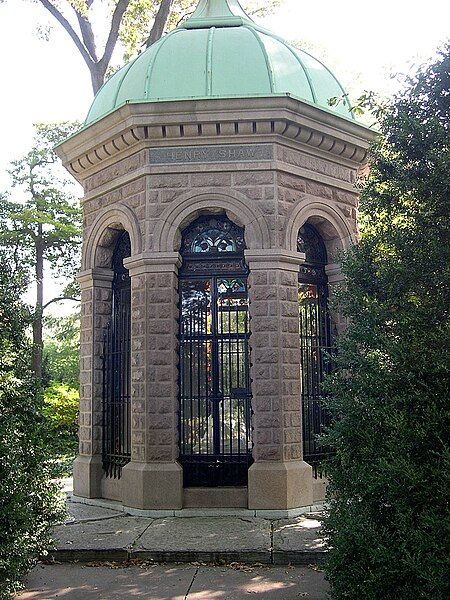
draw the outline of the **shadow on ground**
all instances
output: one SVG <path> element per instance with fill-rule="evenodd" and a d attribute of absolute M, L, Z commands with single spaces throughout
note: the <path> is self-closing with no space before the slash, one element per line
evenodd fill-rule
<path fill-rule="evenodd" d="M 256 597 L 266 600 L 296 600 L 301 597 L 311 600 L 326 600 L 328 587 L 322 572 L 315 568 L 301 567 L 274 567 L 255 565 L 210 566 L 197 564 L 185 565 L 159 565 L 146 563 L 126 567 L 113 563 L 92 563 L 87 565 L 67 563 L 65 564 L 38 564 L 31 572 L 25 582 L 27 590 L 18 596 L 18 600 L 48 600 L 56 598 L 65 600 L 92 599 L 111 600 L 138 597 L 143 597 L 153 600 L 241 600 Z"/>

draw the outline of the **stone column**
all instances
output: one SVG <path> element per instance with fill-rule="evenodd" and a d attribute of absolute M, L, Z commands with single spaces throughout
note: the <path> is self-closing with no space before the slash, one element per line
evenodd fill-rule
<path fill-rule="evenodd" d="M 102 367 L 103 339 L 105 328 L 111 316 L 112 289 L 113 271 L 99 267 L 80 273 L 79 278 L 81 289 L 81 324 L 80 347 L 80 398 L 79 421 L 79 454 L 74 463 L 74 495 L 89 498 L 101 497 L 102 461 Z"/>
<path fill-rule="evenodd" d="M 303 254 L 278 249 L 246 251 L 246 259 L 250 269 L 249 285 L 251 345 L 251 362 L 253 419 L 254 463 L 249 470 L 248 495 L 248 505 L 250 509 L 269 510 L 286 510 L 309 505 L 313 502 L 312 467 L 302 460 L 302 430 L 300 357 L 298 303 L 298 267 L 306 259 Z"/>
<path fill-rule="evenodd" d="M 124 265 L 129 269 L 132 289 L 132 343 L 131 358 L 132 380 L 132 420 L 131 424 L 132 452 L 131 462 L 124 467 L 122 473 L 122 498 L 125 506 L 148 510 L 177 509 L 182 508 L 182 467 L 177 463 L 178 449 L 178 359 L 177 344 L 178 322 L 178 283 L 177 272 L 181 261 L 178 253 L 156 253 L 148 252 L 125 260 Z"/>

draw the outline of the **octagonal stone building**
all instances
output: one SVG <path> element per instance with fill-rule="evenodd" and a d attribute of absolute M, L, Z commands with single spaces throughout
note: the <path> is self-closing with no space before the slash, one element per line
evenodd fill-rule
<path fill-rule="evenodd" d="M 142 514 L 176 514 L 186 508 L 248 509 L 260 515 L 291 515 L 323 499 L 326 482 L 318 463 L 325 453 L 316 437 L 329 419 L 323 406 L 321 380 L 331 367 L 329 357 L 335 338 L 344 325 L 338 315 L 329 315 L 328 299 L 342 279 L 337 256 L 357 239 L 357 193 L 354 183 L 374 133 L 354 120 L 345 93 L 335 77 L 322 63 L 252 22 L 236 0 L 201 0 L 193 15 L 115 74 L 99 90 L 82 129 L 57 149 L 67 169 L 83 185 L 84 239 L 81 273 L 82 305 L 79 454 L 74 467 L 74 494 L 80 498 L 119 500 L 127 511 Z M 328 101 L 332 97 L 342 98 L 331 108 Z"/>

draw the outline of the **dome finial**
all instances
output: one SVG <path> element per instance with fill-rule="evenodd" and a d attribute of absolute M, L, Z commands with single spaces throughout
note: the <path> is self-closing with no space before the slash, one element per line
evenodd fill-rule
<path fill-rule="evenodd" d="M 253 23 L 249 16 L 245 12 L 241 6 L 239 0 L 200 0 L 198 5 L 191 17 L 181 24 L 179 28 L 193 29 L 215 27 L 233 27 L 243 25 L 249 23 Z"/>

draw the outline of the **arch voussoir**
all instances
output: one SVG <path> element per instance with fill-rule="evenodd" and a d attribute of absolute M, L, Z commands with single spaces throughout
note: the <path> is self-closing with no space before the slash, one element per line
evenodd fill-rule
<path fill-rule="evenodd" d="M 197 194 L 191 192 L 180 198 L 163 213 L 155 230 L 153 250 L 157 252 L 169 252 L 178 250 L 180 231 L 202 214 L 209 212 L 225 211 L 230 220 L 245 228 L 246 243 L 249 248 L 260 249 L 270 247 L 270 236 L 269 229 L 263 215 L 255 205 L 249 206 L 248 198 L 232 190 L 221 192 L 214 191 Z"/>
<path fill-rule="evenodd" d="M 111 230 L 125 230 L 129 233 L 131 244 L 131 249 L 132 255 L 142 253 L 142 234 L 138 219 L 132 209 L 122 205 L 116 204 L 108 207 L 99 213 L 85 240 L 82 262 L 82 271 L 94 268 L 98 266 L 104 266 L 98 264 L 99 260 L 98 250 L 102 247 L 112 248 L 114 244 L 114 236 L 110 236 Z"/>
<path fill-rule="evenodd" d="M 322 220 L 327 223 L 328 227 L 331 227 L 334 233 L 333 238 L 338 250 L 347 250 L 350 246 L 356 242 L 356 237 L 352 229 L 350 221 L 344 218 L 340 211 L 321 198 L 307 194 L 305 194 L 296 203 L 292 209 L 288 219 L 287 226 L 285 232 L 285 247 L 289 250 L 296 251 L 298 231 L 307 221 Z"/>

